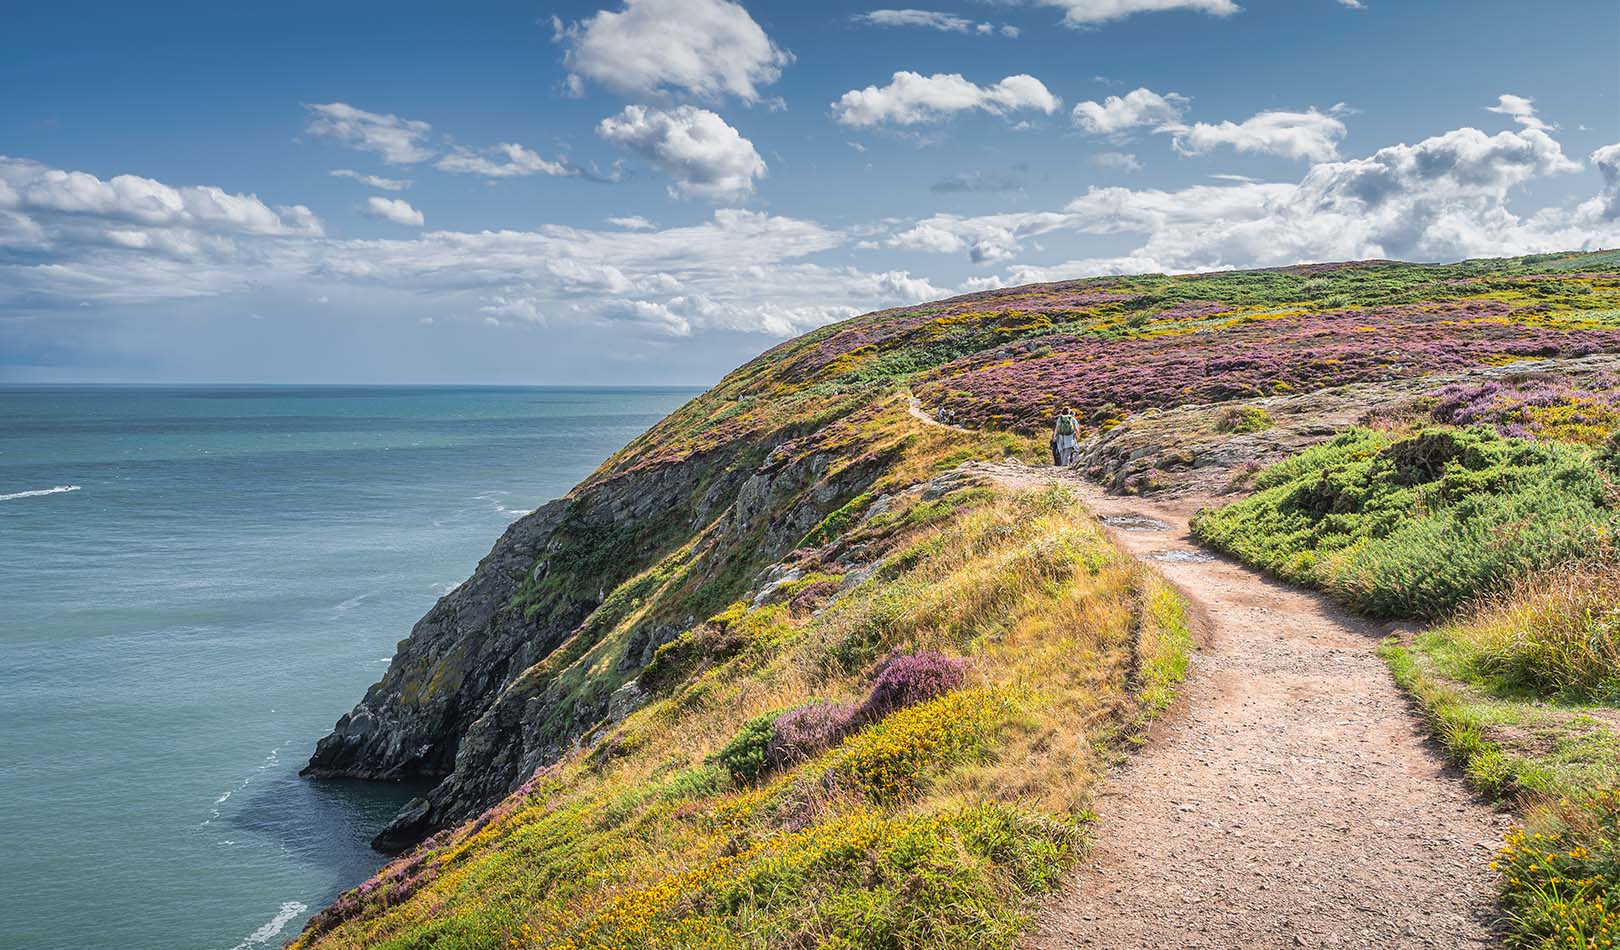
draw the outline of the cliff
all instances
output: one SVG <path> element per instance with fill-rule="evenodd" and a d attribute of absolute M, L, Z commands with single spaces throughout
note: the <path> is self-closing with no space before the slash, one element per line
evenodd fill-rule
<path fill-rule="evenodd" d="M 1496 607 L 1388 652 L 1396 673 L 1482 790 L 1542 796 L 1616 784 L 1612 657 L 1595 604 L 1613 603 L 1612 563 L 1567 570 L 1569 559 L 1612 550 L 1620 444 L 1620 255 L 1606 252 L 1428 266 L 1382 262 L 1205 275 L 1120 277 L 1015 288 L 863 316 L 775 347 L 655 426 L 569 494 L 513 524 L 469 580 L 435 606 L 401 645 L 386 675 L 318 746 L 309 775 L 441 779 L 378 837 L 380 847 L 411 849 L 312 919 L 296 947 L 1016 946 L 1038 896 L 1055 888 L 1097 835 L 1089 803 L 1106 769 L 1143 740 L 1189 667 L 1194 614 L 1180 593 L 1112 543 L 1077 489 L 1087 478 L 1121 494 L 1191 496 L 1210 508 L 1193 522 L 1208 543 L 1365 610 L 1399 616 L 1448 616 L 1510 573 L 1526 579 Z M 1541 817 L 1574 863 L 1557 869 L 1521 836 L 1504 898 L 1522 938 L 1583 931 L 1609 911 L 1612 798 Z M 1077 473 L 1045 467 L 1045 426 L 1067 404 L 1087 426 Z"/>
<path fill-rule="evenodd" d="M 428 798 L 413 803 L 376 839 L 378 847 L 396 851 L 487 808 L 644 698 L 632 682 L 658 652 L 740 597 L 755 595 L 762 571 L 784 559 L 824 519 L 882 482 L 893 487 L 940 461 L 916 450 L 921 435 L 902 413 L 913 393 L 927 410 L 977 433 L 926 436 L 951 443 L 944 459 L 1043 455 L 1040 433 L 1057 407 L 1071 403 L 1091 428 L 1083 465 L 1118 491 L 1227 491 L 1255 468 L 1323 438 L 1377 409 L 1405 404 L 1444 383 L 1563 368 L 1568 360 L 1620 351 L 1613 255 L 1550 255 L 1537 258 L 1431 266 L 1376 262 L 1209 275 L 1109 278 L 1007 289 L 859 317 L 780 345 L 732 374 L 623 449 L 574 491 L 514 523 L 466 582 L 442 599 L 402 641 L 385 675 L 319 744 L 303 774 L 319 778 L 440 779 Z M 1265 423 L 1250 426 L 1227 418 L 1236 405 Z"/>

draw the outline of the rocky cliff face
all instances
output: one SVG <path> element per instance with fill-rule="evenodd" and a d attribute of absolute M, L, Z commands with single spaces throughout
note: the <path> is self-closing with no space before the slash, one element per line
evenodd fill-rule
<path fill-rule="evenodd" d="M 613 702 L 634 704 L 635 687 L 623 688 L 662 645 L 696 622 L 698 611 L 720 607 L 753 576 L 745 567 L 781 557 L 829 512 L 865 488 L 877 471 L 874 458 L 845 458 L 834 445 L 838 427 L 816 430 L 792 421 L 713 451 L 695 451 L 656 464 L 604 469 L 580 488 L 513 523 L 467 581 L 439 601 L 400 644 L 386 674 L 319 744 L 302 774 L 313 778 L 442 779 L 426 798 L 413 801 L 373 842 L 380 850 L 399 851 L 438 829 L 476 814 L 512 791 L 536 770 L 571 750 L 579 737 L 607 718 Z M 658 565 L 662 568 L 624 595 L 610 600 L 610 592 Z"/>

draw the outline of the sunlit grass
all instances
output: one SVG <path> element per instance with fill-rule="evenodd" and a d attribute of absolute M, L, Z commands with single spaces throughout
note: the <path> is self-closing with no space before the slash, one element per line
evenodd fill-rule
<path fill-rule="evenodd" d="M 377 884 L 307 932 L 301 945 L 322 947 L 1013 946 L 1034 896 L 1050 888 L 1084 850 L 1091 787 L 1127 739 L 1167 704 L 1183 672 L 1190 641 L 1179 596 L 1110 544 L 1082 505 L 1064 490 L 1020 493 L 971 483 L 933 503 L 912 492 L 898 497 L 887 519 L 848 524 L 816 552 L 800 552 L 801 565 L 832 578 L 840 551 L 875 546 L 882 569 L 867 583 L 795 608 L 793 596 L 756 606 L 740 601 L 703 626 L 695 644 L 728 643 L 715 661 L 669 665 L 663 696 L 597 739 L 595 747 L 566 759 L 479 821 L 429 842 L 379 879 L 410 881 L 409 892 Z M 726 752 L 762 748 L 776 715 L 814 700 L 858 705 L 868 694 L 877 664 L 894 649 L 962 657 L 962 687 L 883 715 L 802 762 L 770 767 Z"/>

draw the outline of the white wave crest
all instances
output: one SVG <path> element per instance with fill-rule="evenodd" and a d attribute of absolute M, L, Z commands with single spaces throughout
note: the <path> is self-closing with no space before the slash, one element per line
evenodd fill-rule
<path fill-rule="evenodd" d="M 287 901 L 282 904 L 277 914 L 238 944 L 233 950 L 247 950 L 254 946 L 261 945 L 278 935 L 285 926 L 293 919 L 307 910 L 307 905 L 297 901 Z"/>
<path fill-rule="evenodd" d="M 43 496 L 80 490 L 80 486 L 74 485 L 62 485 L 46 489 L 38 489 L 6 494 L 0 494 L 0 501 L 5 501 L 29 497 Z"/>

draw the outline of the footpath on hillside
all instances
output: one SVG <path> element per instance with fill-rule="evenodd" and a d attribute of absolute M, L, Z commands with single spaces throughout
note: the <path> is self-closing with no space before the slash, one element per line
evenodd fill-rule
<path fill-rule="evenodd" d="M 1200 642 L 1178 707 L 1156 728 L 1148 744 L 1099 789 L 1096 847 L 1062 890 L 1044 905 L 1025 944 L 1032 950 L 1064 948 L 1484 947 L 1497 945 L 1495 886 L 1488 864 L 1512 820 L 1473 794 L 1444 762 L 1376 651 L 1387 628 L 1347 614 L 1320 595 L 1275 581 L 1231 561 L 1206 554 L 1189 535 L 1188 517 L 1210 499 L 1181 499 L 1164 503 L 1112 496 L 1070 472 L 1012 464 L 982 465 L 981 471 L 1011 485 L 1035 487 L 1060 479 L 1076 488 L 1127 552 L 1150 563 L 1187 596 L 1200 623 Z"/>

